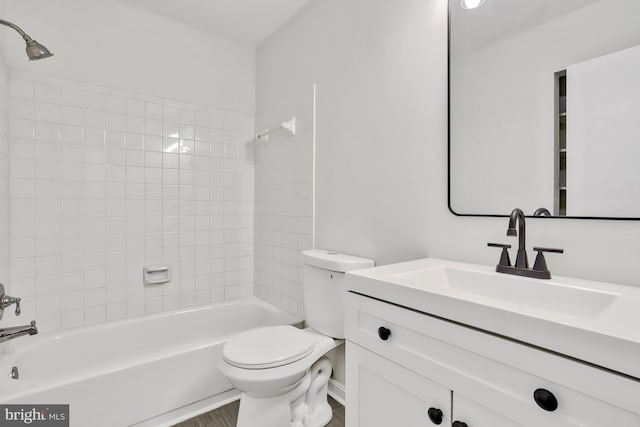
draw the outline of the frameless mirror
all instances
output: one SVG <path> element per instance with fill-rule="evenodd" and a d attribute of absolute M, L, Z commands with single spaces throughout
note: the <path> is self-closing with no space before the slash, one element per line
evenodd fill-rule
<path fill-rule="evenodd" d="M 527 215 L 549 215 L 562 217 L 640 219 L 640 0 L 486 0 L 476 9 L 464 9 L 462 0 L 449 0 L 449 208 L 457 215 L 506 215 L 515 207 L 521 207 Z"/>

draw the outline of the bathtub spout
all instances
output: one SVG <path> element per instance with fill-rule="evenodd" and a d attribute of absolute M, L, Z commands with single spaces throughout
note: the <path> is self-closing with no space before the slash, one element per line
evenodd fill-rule
<path fill-rule="evenodd" d="M 26 325 L 13 327 L 5 328 L 0 329 L 0 343 L 5 342 L 18 337 L 25 335 L 34 335 L 38 333 L 35 321 L 31 321 L 30 325 Z"/>

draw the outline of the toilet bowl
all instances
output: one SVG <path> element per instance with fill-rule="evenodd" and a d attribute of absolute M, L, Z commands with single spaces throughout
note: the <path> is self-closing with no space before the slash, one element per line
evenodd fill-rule
<path fill-rule="evenodd" d="M 343 342 L 317 333 L 309 328 L 301 330 L 291 326 L 278 326 L 251 330 L 234 337 L 224 349 L 221 370 L 235 388 L 243 392 L 241 400 L 237 427 L 255 426 L 266 427 L 322 427 L 331 420 L 331 411 L 326 399 L 326 388 L 331 372 L 331 364 L 324 356 L 327 352 Z M 312 423 L 312 413 L 323 414 L 315 417 Z M 310 389 L 316 383 L 315 390 Z M 321 366 L 315 366 L 322 362 Z"/>
<path fill-rule="evenodd" d="M 327 401 L 327 390 L 332 368 L 325 354 L 344 342 L 344 272 L 374 266 L 373 260 L 322 250 L 311 250 L 302 252 L 305 305 L 305 319 L 309 327 L 301 329 L 286 325 L 253 329 L 237 335 L 225 344 L 220 369 L 233 385 L 242 392 L 237 427 L 323 427 L 331 420 L 332 411 Z"/>
<path fill-rule="evenodd" d="M 275 326 L 271 327 L 254 329 L 240 334 L 231 339 L 223 349 L 223 362 L 220 367 L 223 373 L 235 387 L 251 397 L 270 397 L 288 392 L 292 388 L 301 380 L 315 361 L 342 342 L 317 333 L 309 328 L 303 330 L 290 326 Z"/>

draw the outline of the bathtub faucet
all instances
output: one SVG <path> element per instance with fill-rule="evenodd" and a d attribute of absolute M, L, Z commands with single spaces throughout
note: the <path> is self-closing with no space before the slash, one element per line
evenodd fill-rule
<path fill-rule="evenodd" d="M 34 335 L 38 333 L 38 330 L 36 326 L 36 321 L 31 321 L 30 325 L 26 325 L 13 327 L 4 328 L 0 329 L 0 343 L 5 342 L 18 337 L 26 335 Z"/>
<path fill-rule="evenodd" d="M 35 321 L 31 321 L 30 325 L 25 325 L 13 327 L 3 328 L 0 329 L 0 343 L 25 335 L 34 335 L 38 333 Z M 16 305 L 15 315 L 17 316 L 21 315 L 20 304 L 21 299 L 10 296 L 6 294 L 4 285 L 0 283 L 0 319 L 2 319 L 5 309 L 14 304 Z"/>
<path fill-rule="evenodd" d="M 20 303 L 22 298 L 16 298 L 6 294 L 4 285 L 0 283 L 0 319 L 2 319 L 5 309 L 14 303 L 16 305 L 15 314 L 17 316 L 21 315 Z"/>

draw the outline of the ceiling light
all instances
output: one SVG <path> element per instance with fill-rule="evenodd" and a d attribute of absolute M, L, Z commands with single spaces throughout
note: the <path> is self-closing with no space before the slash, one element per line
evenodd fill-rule
<path fill-rule="evenodd" d="M 461 0 L 461 7 L 464 9 L 474 9 L 480 7 L 483 3 L 484 5 L 485 0 Z"/>

